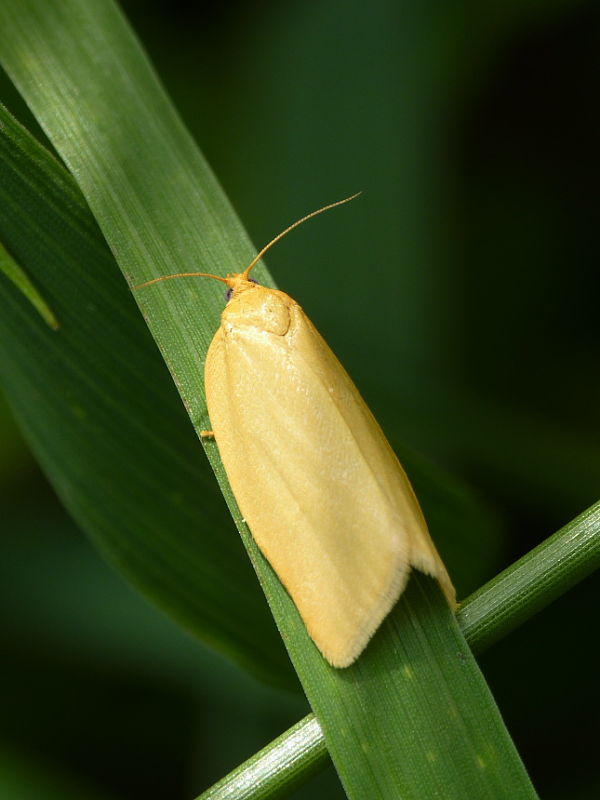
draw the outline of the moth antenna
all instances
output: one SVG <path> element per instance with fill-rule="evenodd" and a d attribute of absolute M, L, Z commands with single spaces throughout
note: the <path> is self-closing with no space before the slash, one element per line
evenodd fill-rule
<path fill-rule="evenodd" d="M 358 192 L 353 195 L 344 199 L 329 204 L 306 215 L 289 226 L 268 243 L 255 257 L 247 268 L 240 274 L 243 279 L 247 280 L 250 272 L 270 248 L 295 228 L 313 217 L 318 215 L 337 206 L 344 204 L 358 197 L 363 192 Z M 145 282 L 133 287 L 134 291 L 165 280 L 184 277 L 208 277 L 230 285 L 230 280 L 227 278 L 208 273 L 198 272 L 191 272 L 187 273 L 177 273 L 159 277 Z"/>
<path fill-rule="evenodd" d="M 199 272 L 190 272 L 188 273 L 182 273 L 172 274 L 156 278 L 133 287 L 133 290 L 137 290 L 162 281 L 182 277 L 206 277 L 213 278 L 221 282 L 228 283 L 226 278 L 207 273 Z"/>
<path fill-rule="evenodd" d="M 250 272 L 253 268 L 261 259 L 270 248 L 295 228 L 315 216 L 335 207 L 346 203 L 358 197 L 363 192 L 357 192 L 356 194 L 341 200 L 332 203 L 325 206 L 306 215 L 289 226 L 268 243 L 255 257 L 242 274 L 242 278 L 247 280 Z"/>

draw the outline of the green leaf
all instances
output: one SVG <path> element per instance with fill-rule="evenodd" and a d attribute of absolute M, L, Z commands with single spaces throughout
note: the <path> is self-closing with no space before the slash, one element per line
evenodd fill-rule
<path fill-rule="evenodd" d="M 0 9 L 1 33 L 0 52 L 6 68 L 79 185 L 121 269 L 133 285 L 168 273 L 192 271 L 222 272 L 249 263 L 253 249 L 216 182 L 168 102 L 139 47 L 114 5 L 104 0 L 5 0 Z M 422 576 L 413 577 L 405 594 L 358 662 L 344 671 L 328 667 L 312 644 L 291 600 L 261 556 L 241 520 L 213 445 L 206 448 L 307 694 L 324 731 L 328 749 L 350 797 L 431 796 L 535 797 L 533 790 L 489 692 L 451 613 L 434 584 Z M 130 359 L 100 321 L 110 305 L 119 302 L 117 313 L 131 314 L 123 289 L 112 276 L 109 291 L 78 296 L 69 280 L 48 293 L 67 329 L 69 310 L 74 337 L 87 334 L 84 348 L 91 361 L 108 352 L 126 367 L 134 405 L 125 411 L 110 407 L 116 380 L 109 370 L 101 376 L 94 409 L 63 392 L 48 397 L 59 422 L 64 419 L 56 409 L 66 404 L 73 417 L 65 433 L 71 437 L 78 418 L 88 426 L 70 455 L 92 449 L 110 464 L 101 433 L 109 421 L 101 418 L 101 398 L 111 421 L 119 417 L 119 428 L 138 429 L 145 388 L 153 381 L 140 343 L 138 358 Z M 220 288 L 206 282 L 182 281 L 138 292 L 137 299 L 196 427 L 207 426 L 199 369 L 222 304 Z M 145 555 L 150 572 L 154 553 L 148 550 L 149 499 L 159 495 L 175 507 L 180 502 L 159 458 L 146 473 L 145 493 L 139 484 L 128 511 L 125 561 Z M 85 508 L 89 519 L 108 516 L 98 493 Z M 180 452 L 171 439 L 171 411 L 161 410 L 161 426 L 168 426 L 170 461 Z M 178 553 L 180 571 L 200 569 L 216 557 L 186 565 L 190 551 Z M 115 545 L 125 524 L 115 517 L 103 533 Z M 147 452 L 131 450 L 132 473 L 147 459 Z M 79 289 L 90 288 L 88 264 L 81 269 Z M 182 540 L 201 535 L 194 525 L 181 531 Z M 35 388 L 21 376 L 22 399 Z M 156 537 L 172 537 L 170 524 L 155 531 Z M 105 501 L 115 488 L 98 480 Z M 61 459 L 50 464 L 60 484 Z M 200 490 L 203 481 L 194 479 L 188 491 Z M 92 320 L 85 317 L 94 305 L 100 314 Z M 89 483 L 93 474 L 83 471 L 78 480 Z M 34 344 L 45 352 L 49 345 L 38 338 Z M 74 370 L 82 361 L 74 358 L 66 366 Z M 17 317 L 24 309 L 11 298 Z M 86 375 L 78 372 L 79 386 L 85 385 Z M 258 280 L 271 286 L 264 270 Z M 69 497 L 70 484 L 62 487 L 62 495 Z M 189 575 L 181 588 L 185 591 L 192 581 Z M 43 430 L 31 431 L 41 442 Z M 248 647 L 258 644 L 248 633 Z"/>
<path fill-rule="evenodd" d="M 14 751 L 3 743 L 0 753 L 0 795 L 3 800 L 56 800 L 116 800 L 115 795 L 102 792 L 86 785 L 70 776 L 51 770 L 44 762 Z"/>
<path fill-rule="evenodd" d="M 23 294 L 29 301 L 48 325 L 56 331 L 59 327 L 59 323 L 51 309 L 22 268 L 10 255 L 0 242 L 0 272 L 3 272 Z"/>

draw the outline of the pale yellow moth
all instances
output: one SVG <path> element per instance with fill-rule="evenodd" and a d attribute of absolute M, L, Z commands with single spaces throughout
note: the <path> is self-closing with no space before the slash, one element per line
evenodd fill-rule
<path fill-rule="evenodd" d="M 231 292 L 217 331 L 208 350 L 205 366 L 206 399 L 213 432 L 234 496 L 254 538 L 292 598 L 315 644 L 331 665 L 342 668 L 355 662 L 404 589 L 412 566 L 438 580 L 450 604 L 455 607 L 455 590 L 433 542 L 412 487 L 384 434 L 341 364 L 298 304 L 284 292 L 258 285 L 248 275 L 272 244 L 311 217 L 353 198 L 346 198 L 303 217 L 272 240 L 242 273 L 229 274 L 225 278 L 204 273 L 171 274 L 141 285 L 186 275 L 212 277 L 227 284 Z"/>

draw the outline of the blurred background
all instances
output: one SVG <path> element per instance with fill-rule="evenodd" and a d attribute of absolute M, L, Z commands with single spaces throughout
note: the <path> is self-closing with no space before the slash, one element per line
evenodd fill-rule
<path fill-rule="evenodd" d="M 600 469 L 597 197 L 600 180 L 598 97 L 600 20 L 597 3 L 574 0 L 506 0 L 502 3 L 355 2 L 187 4 L 177 2 L 129 0 L 121 4 L 186 122 L 258 247 L 306 212 L 362 189 L 361 198 L 297 231 L 268 256 L 268 264 L 280 287 L 299 300 L 345 364 L 399 452 L 408 449 L 431 470 L 449 473 L 485 519 L 485 536 L 466 553 L 449 553 L 462 598 L 599 499 Z M 309 711 L 302 699 L 268 688 L 188 636 L 111 571 L 70 521 L 22 440 L 6 405 L 0 404 L 0 644 L 3 678 L 0 721 L 0 798 L 192 798 Z M 598 644 L 588 633 L 597 584 L 591 577 L 479 660 L 542 798 L 593 798 L 600 794 L 597 766 Z M 343 797 L 331 768 L 296 797 Z M 36 127 L 3 75 L 0 97 L 23 123 Z"/>

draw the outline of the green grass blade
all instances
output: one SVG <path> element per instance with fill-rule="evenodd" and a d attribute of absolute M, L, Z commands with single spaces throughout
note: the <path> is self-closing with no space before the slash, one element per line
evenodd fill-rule
<path fill-rule="evenodd" d="M 0 54 L 7 69 L 80 186 L 116 258 L 128 279 L 135 284 L 158 275 L 191 270 L 221 272 L 249 262 L 253 250 L 217 185 L 167 101 L 144 56 L 115 7 L 104 0 L 77 1 L 5 0 L 0 9 Z M 361 659 L 349 670 L 332 670 L 315 650 L 294 607 L 241 524 L 244 541 L 252 557 L 297 670 L 325 734 L 327 746 L 350 797 L 418 796 L 526 798 L 536 796 L 482 677 L 447 606 L 431 581 L 416 577 Z M 206 426 L 206 413 L 198 367 L 217 322 L 222 300 L 219 287 L 183 281 L 139 293 L 138 300 L 195 424 Z M 207 448 L 234 514 L 236 509 L 224 479 L 215 448 Z"/>
<path fill-rule="evenodd" d="M 52 310 L 20 265 L 11 257 L 4 246 L 0 242 L 0 270 L 23 294 L 37 311 L 45 322 L 53 329 L 56 330 L 60 327 L 58 321 Z"/>
<path fill-rule="evenodd" d="M 200 796 L 196 800 L 271 800 L 275 798 L 288 796 L 290 792 L 330 761 L 321 729 L 315 717 L 311 714 L 300 721 L 250 759 L 245 762 Z"/>
<path fill-rule="evenodd" d="M 458 615 L 459 623 L 474 652 L 479 652 L 506 635 L 545 607 L 578 582 L 594 572 L 600 565 L 600 501 L 577 517 L 470 596 L 465 602 Z"/>

